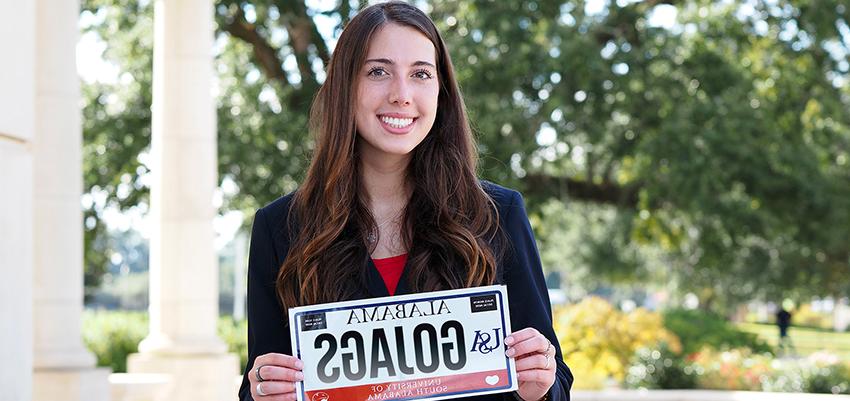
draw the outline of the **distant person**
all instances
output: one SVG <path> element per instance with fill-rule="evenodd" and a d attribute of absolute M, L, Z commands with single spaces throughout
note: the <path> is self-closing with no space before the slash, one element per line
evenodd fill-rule
<path fill-rule="evenodd" d="M 779 328 L 780 334 L 780 341 L 788 337 L 787 333 L 791 322 L 792 314 L 787 310 L 783 307 L 780 308 L 776 315 L 776 323 Z"/>
<path fill-rule="evenodd" d="M 790 306 L 786 307 L 786 303 L 783 303 L 776 315 L 776 323 L 779 329 L 779 336 L 778 347 L 781 353 L 783 354 L 789 350 L 794 351 L 794 347 L 788 334 L 788 329 L 790 326 L 792 317 L 792 313 L 787 309 L 792 309 Z"/>

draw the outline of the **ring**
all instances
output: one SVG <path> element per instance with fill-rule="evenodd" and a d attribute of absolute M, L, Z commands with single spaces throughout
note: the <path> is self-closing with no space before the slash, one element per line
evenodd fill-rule
<path fill-rule="evenodd" d="M 267 366 L 265 365 L 259 365 L 255 370 L 255 375 L 258 382 L 262 382 L 266 380 L 260 375 L 260 370 L 263 366 Z"/>
<path fill-rule="evenodd" d="M 554 348 L 551 342 L 549 340 L 549 344 L 545 352 L 544 351 L 544 355 L 546 358 L 546 365 L 544 366 L 544 370 L 548 370 L 549 367 L 551 363 L 551 358 L 554 356 Z M 551 350 L 553 351 L 553 355 L 550 355 L 549 351 Z"/>
<path fill-rule="evenodd" d="M 263 383 L 257 383 L 256 389 L 256 393 L 260 396 L 266 396 L 267 394 L 262 391 L 261 384 Z"/>

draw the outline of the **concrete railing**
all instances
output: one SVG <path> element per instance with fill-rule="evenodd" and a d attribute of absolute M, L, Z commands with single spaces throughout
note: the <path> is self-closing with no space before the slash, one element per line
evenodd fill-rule
<path fill-rule="evenodd" d="M 111 401 L 159 401 L 166 397 L 169 384 L 172 376 L 165 374 L 147 374 L 135 373 L 131 374 L 123 373 L 113 373 L 109 377 Z"/>

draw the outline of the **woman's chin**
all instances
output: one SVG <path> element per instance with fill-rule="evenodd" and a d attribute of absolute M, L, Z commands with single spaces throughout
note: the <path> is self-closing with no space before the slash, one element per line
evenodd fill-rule
<path fill-rule="evenodd" d="M 371 152 L 366 152 L 362 155 L 369 158 L 386 159 L 401 159 L 410 157 L 412 153 L 413 149 L 412 147 L 384 147 L 380 148 L 373 148 Z"/>

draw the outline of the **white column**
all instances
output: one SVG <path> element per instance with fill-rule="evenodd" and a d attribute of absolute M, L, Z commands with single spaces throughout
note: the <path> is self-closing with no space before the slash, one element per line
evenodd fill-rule
<path fill-rule="evenodd" d="M 30 145 L 21 131 L 9 131 L 8 119 L 18 116 L 0 114 L 0 210 L 0 274 L 3 278 L 0 282 L 0 315 L 3 319 L 0 337 L 0 401 L 27 401 L 31 400 L 32 376 L 32 306 L 30 301 L 32 294 L 32 231 L 31 222 L 32 156 L 29 150 Z M 0 91 L 0 106 L 13 95 Z M 8 56 L 9 50 L 0 37 L 0 52 Z M 0 75 L 9 75 L 9 64 L 0 66 Z M 4 83 L 0 76 L 0 87 Z M 0 0 L 0 7 L 5 6 Z"/>
<path fill-rule="evenodd" d="M 836 300 L 833 312 L 833 326 L 834 330 L 839 332 L 846 331 L 850 326 L 850 299 L 843 297 Z"/>
<path fill-rule="evenodd" d="M 0 326 L 0 401 L 30 401 L 32 391 L 32 267 L 32 142 L 34 125 L 35 11 L 33 3 L 13 0 L 0 0 L 0 10 L 14 10 L 14 18 L 5 18 L 0 27 L 0 88 L 0 276 L 0 315 L 2 319 Z"/>
<path fill-rule="evenodd" d="M 156 0 L 155 5 L 155 21 L 151 155 L 153 160 L 151 195 L 152 230 L 150 251 L 150 333 L 140 345 L 140 353 L 130 356 L 127 369 L 132 373 L 166 373 L 174 375 L 167 399 L 231 400 L 235 395 L 232 388 L 233 377 L 238 374 L 238 357 L 226 352 L 226 346 L 216 334 L 218 314 L 218 266 L 214 240 L 213 219 L 216 213 L 213 197 L 217 182 L 216 117 L 212 94 L 213 0 L 192 0 L 176 1 Z"/>
<path fill-rule="evenodd" d="M 34 381 L 33 400 L 109 400 L 108 369 L 95 369 L 96 357 L 82 344 L 81 325 L 83 302 L 83 226 L 80 199 L 82 192 L 82 141 L 79 79 L 76 72 L 75 52 L 78 33 L 79 4 L 77 0 L 37 0 L 36 5 L 36 79 L 33 195 L 35 212 L 33 221 L 34 241 L 34 276 L 33 299 L 34 327 Z"/>

